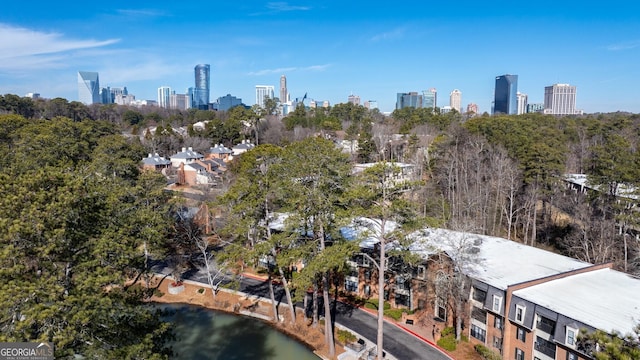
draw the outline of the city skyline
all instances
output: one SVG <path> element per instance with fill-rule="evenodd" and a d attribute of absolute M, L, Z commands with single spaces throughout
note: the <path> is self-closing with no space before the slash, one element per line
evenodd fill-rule
<path fill-rule="evenodd" d="M 518 91 L 528 95 L 528 103 L 543 103 L 545 87 L 560 83 L 570 84 L 578 89 L 576 107 L 588 113 L 622 111 L 640 113 L 640 72 L 635 64 L 640 53 L 639 20 L 631 12 L 619 11 L 620 7 L 603 7 L 575 2 L 554 3 L 543 1 L 524 11 L 498 3 L 461 2 L 457 12 L 451 12 L 446 4 L 415 3 L 410 12 L 401 6 L 367 6 L 361 2 L 340 3 L 249 2 L 216 4 L 148 4 L 140 8 L 117 7 L 107 4 L 94 3 L 78 6 L 37 1 L 26 13 L 22 4 L 8 2 L 0 15 L 0 94 L 40 93 L 45 98 L 61 97 L 78 101 L 77 72 L 86 70 L 99 73 L 101 87 L 126 88 L 138 99 L 156 99 L 158 87 L 168 86 L 180 93 L 193 86 L 193 70 L 195 64 L 210 64 L 211 100 L 230 94 L 251 103 L 258 83 L 278 88 L 281 75 L 286 75 L 289 98 L 293 100 L 307 93 L 310 100 L 344 103 L 350 94 L 359 96 L 363 101 L 375 99 L 382 112 L 394 110 L 397 93 L 422 92 L 434 87 L 444 95 L 458 88 L 464 95 L 462 107 L 475 103 L 482 112 L 491 112 L 495 77 L 501 74 L 519 74 Z"/>

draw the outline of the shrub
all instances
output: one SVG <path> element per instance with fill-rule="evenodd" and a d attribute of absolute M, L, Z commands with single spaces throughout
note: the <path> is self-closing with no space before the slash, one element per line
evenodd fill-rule
<path fill-rule="evenodd" d="M 455 338 L 452 334 L 450 335 L 441 337 L 437 342 L 437 345 L 444 349 L 448 351 L 455 351 L 456 349 L 457 343 Z"/>
<path fill-rule="evenodd" d="M 496 352 L 492 350 L 481 344 L 476 344 L 474 347 L 475 349 L 480 355 L 483 359 L 488 360 L 499 360 L 503 358 Z"/>
<path fill-rule="evenodd" d="M 451 335 L 455 335 L 455 331 L 453 327 L 446 327 L 442 330 L 441 335 L 443 337 L 445 337 Z"/>
<path fill-rule="evenodd" d="M 384 311 L 384 315 L 392 318 L 397 321 L 401 319 L 402 317 L 403 312 L 407 312 L 403 309 L 389 309 Z"/>
<path fill-rule="evenodd" d="M 378 299 L 376 298 L 372 298 L 368 300 L 367 300 L 365 304 L 365 307 L 369 309 L 372 309 L 377 310 L 378 308 Z M 384 310 L 387 310 L 391 308 L 391 306 L 389 302 L 385 301 L 384 304 Z"/>
<path fill-rule="evenodd" d="M 358 339 L 357 338 L 354 334 L 347 330 L 337 329 L 336 339 L 343 344 L 346 344 L 354 342 Z"/>
<path fill-rule="evenodd" d="M 204 288 L 200 288 L 196 291 L 200 294 L 204 293 L 205 289 Z"/>

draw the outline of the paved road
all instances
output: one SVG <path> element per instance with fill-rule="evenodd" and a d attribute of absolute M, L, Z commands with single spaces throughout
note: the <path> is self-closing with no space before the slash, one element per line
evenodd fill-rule
<path fill-rule="evenodd" d="M 438 360 L 450 360 L 450 358 L 431 345 L 392 324 L 385 322 L 383 346 L 384 350 L 400 360 L 415 360 L 419 359 Z M 336 312 L 335 321 L 339 324 L 353 330 L 375 344 L 377 337 L 377 321 L 376 317 L 365 311 L 338 301 L 335 307 Z M 268 298 L 268 283 L 265 281 L 244 277 L 240 282 L 238 291 Z M 185 273 L 182 278 L 207 284 L 207 279 L 204 273 L 195 272 Z M 282 302 L 279 311 L 285 311 L 286 301 L 284 297 L 284 290 L 279 286 L 274 288 L 276 301 Z M 170 270 L 159 264 L 152 269 L 157 273 L 168 274 Z M 302 307 L 301 303 L 296 305 Z"/>

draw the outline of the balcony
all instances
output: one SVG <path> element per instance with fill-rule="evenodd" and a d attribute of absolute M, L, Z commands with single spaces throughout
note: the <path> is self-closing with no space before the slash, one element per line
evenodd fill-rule
<path fill-rule="evenodd" d="M 552 335 L 554 334 L 555 330 L 555 321 L 553 321 L 543 317 L 539 317 L 541 318 L 537 321 L 536 328 L 541 331 L 547 334 Z"/>
<path fill-rule="evenodd" d="M 534 345 L 534 349 L 547 356 L 553 359 L 555 359 L 556 350 L 556 346 L 552 343 L 539 337 L 537 337 Z"/>

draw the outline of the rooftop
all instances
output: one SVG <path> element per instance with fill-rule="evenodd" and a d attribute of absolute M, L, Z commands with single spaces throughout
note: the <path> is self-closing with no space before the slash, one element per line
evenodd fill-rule
<path fill-rule="evenodd" d="M 438 251 L 444 251 L 454 258 L 462 254 L 468 259 L 463 270 L 471 277 L 499 289 L 506 290 L 508 286 L 590 266 L 591 264 L 548 251 L 501 238 L 467 233 L 442 229 L 424 229 L 417 234 L 413 249 L 425 257 Z"/>
<path fill-rule="evenodd" d="M 515 291 L 514 295 L 542 306 L 573 319 L 602 330 L 609 332 L 617 331 L 623 334 L 631 333 L 640 321 L 640 302 L 638 298 L 640 294 L 640 283 L 638 279 L 621 272 L 606 268 L 551 281 L 538 285 Z"/>

